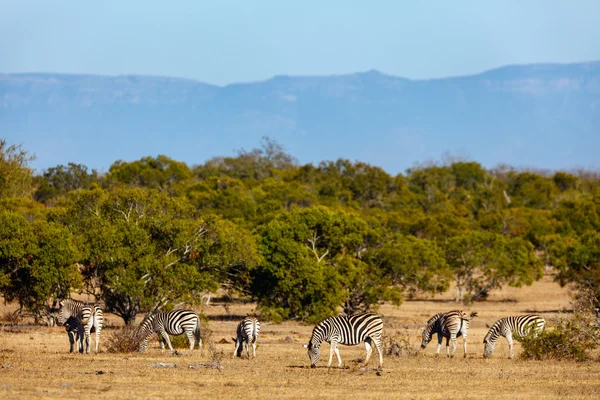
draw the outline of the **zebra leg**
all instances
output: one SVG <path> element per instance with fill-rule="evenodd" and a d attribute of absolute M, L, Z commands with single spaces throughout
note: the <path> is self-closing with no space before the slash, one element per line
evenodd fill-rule
<path fill-rule="evenodd" d="M 241 344 L 242 343 L 238 340 L 240 339 L 235 339 L 235 349 L 234 347 L 233 357 L 237 357 L 236 356 L 238 352 L 238 349 Z"/>
<path fill-rule="evenodd" d="M 366 356 L 364 364 L 366 366 L 368 365 L 370 358 L 372 354 L 372 349 L 371 340 L 370 338 L 366 338 L 365 341 Z"/>
<path fill-rule="evenodd" d="M 463 335 L 463 347 L 464 353 L 463 358 L 466 358 L 467 356 L 467 336 L 465 335 Z"/>
<path fill-rule="evenodd" d="M 254 337 L 254 339 L 252 343 L 253 353 L 253 358 L 256 358 L 256 348 L 257 346 L 256 341 L 256 337 Z"/>
<path fill-rule="evenodd" d="M 203 351 L 202 340 L 200 335 L 200 331 L 198 327 L 197 326 L 195 332 L 194 330 L 194 335 L 198 343 L 199 348 L 201 351 L 201 355 L 203 355 Z"/>
<path fill-rule="evenodd" d="M 438 338 L 438 343 L 436 352 L 435 356 L 438 357 L 440 352 L 442 342 L 443 338 L 440 332 L 437 334 Z"/>
<path fill-rule="evenodd" d="M 457 340 L 456 336 L 451 336 L 452 346 L 452 351 L 450 357 L 453 358 L 455 354 L 457 346 Z"/>
<path fill-rule="evenodd" d="M 250 359 L 249 346 L 249 341 L 248 337 L 245 341 L 245 345 L 247 357 L 248 361 Z"/>
<path fill-rule="evenodd" d="M 88 354 L 89 354 L 90 350 L 90 336 L 91 336 L 90 332 L 91 328 L 89 324 L 87 325 L 86 325 L 84 329 L 85 333 L 85 353 Z"/>
<path fill-rule="evenodd" d="M 95 352 L 98 353 L 99 348 L 99 344 L 101 327 L 97 325 L 96 327 L 95 344 Z"/>
<path fill-rule="evenodd" d="M 72 331 L 69 331 L 68 333 L 70 345 L 70 351 L 68 352 L 72 353 L 74 350 L 74 349 L 76 342 L 76 332 Z"/>
<path fill-rule="evenodd" d="M 191 353 L 192 355 L 195 344 L 195 340 L 193 331 L 187 331 L 186 334 L 188 338 L 190 345 L 190 355 Z"/>
<path fill-rule="evenodd" d="M 163 336 L 162 333 L 158 333 L 158 337 L 161 348 L 161 353 L 164 352 L 165 348 L 165 341 Z"/>
<path fill-rule="evenodd" d="M 173 353 L 174 352 L 169 336 L 166 331 L 164 331 L 164 330 L 160 332 L 162 337 L 163 337 L 164 342 L 168 345 L 169 348 L 171 353 Z"/>
<path fill-rule="evenodd" d="M 335 353 L 335 348 L 337 345 L 337 343 L 335 342 L 331 342 L 330 344 L 330 348 L 328 364 L 328 368 L 330 368 L 332 362 L 334 351 Z"/>
<path fill-rule="evenodd" d="M 382 369 L 383 359 L 383 348 L 380 337 L 379 339 L 375 340 L 375 344 L 378 351 L 379 357 L 379 367 L 380 371 Z"/>
<path fill-rule="evenodd" d="M 512 334 L 507 334 L 506 337 L 508 343 L 509 349 L 509 359 L 511 359 L 514 357 L 513 346 Z"/>
<path fill-rule="evenodd" d="M 84 350 L 84 335 L 85 335 L 83 327 L 82 327 L 80 323 L 79 326 L 77 328 L 77 338 L 76 343 L 79 342 L 79 353 L 83 354 Z"/>
<path fill-rule="evenodd" d="M 338 361 L 338 368 L 341 368 L 342 366 L 342 360 L 340 355 L 339 350 L 337 343 L 336 344 L 334 350 L 335 353 L 337 357 Z"/>

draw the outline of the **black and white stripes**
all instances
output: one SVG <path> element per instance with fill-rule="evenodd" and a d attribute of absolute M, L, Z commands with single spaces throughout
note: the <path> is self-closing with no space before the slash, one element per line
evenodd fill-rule
<path fill-rule="evenodd" d="M 164 351 L 164 344 L 167 344 L 171 352 L 173 352 L 173 348 L 168 335 L 177 335 L 186 334 L 190 344 L 190 352 L 194 350 L 195 341 L 198 341 L 199 348 L 202 349 L 202 341 L 200 336 L 199 319 L 197 314 L 191 310 L 175 310 L 168 312 L 161 312 L 147 315 L 138 328 L 137 334 L 141 341 L 139 351 L 143 352 L 146 350 L 150 336 L 154 333 L 158 334 L 160 339 L 161 347 Z"/>
<path fill-rule="evenodd" d="M 250 358 L 249 353 L 249 344 L 252 344 L 253 352 L 253 357 L 256 358 L 256 343 L 260 329 L 260 323 L 256 317 L 247 317 L 237 325 L 236 338 L 232 338 L 235 343 L 234 356 L 241 357 L 243 346 L 245 343 L 247 357 Z"/>
<path fill-rule="evenodd" d="M 66 299 L 59 302 L 58 321 L 59 324 L 65 324 L 71 317 L 76 318 L 83 329 L 83 334 L 85 341 L 85 349 L 86 353 L 89 353 L 90 343 L 90 334 L 94 329 L 96 334 L 95 341 L 95 352 L 98 352 L 100 335 L 103 324 L 103 313 L 101 308 L 97 305 L 83 302 L 71 299 Z M 80 342 L 80 352 L 83 352 L 83 339 Z M 70 340 L 71 342 L 71 334 L 69 334 Z M 77 325 L 72 323 L 71 323 L 71 325 Z"/>
<path fill-rule="evenodd" d="M 513 335 L 519 337 L 525 337 L 529 335 L 536 335 L 542 332 L 545 326 L 545 320 L 541 316 L 533 314 L 525 314 L 527 315 L 511 316 L 499 319 L 494 323 L 486 335 L 483 341 L 484 345 L 484 357 L 490 357 L 494 350 L 496 343 L 500 336 L 504 336 L 508 342 L 509 348 L 509 358 L 513 358 L 514 354 L 513 349 Z"/>
<path fill-rule="evenodd" d="M 382 340 L 383 323 L 381 317 L 377 315 L 369 313 L 362 313 L 353 315 L 343 315 L 334 317 L 330 317 L 317 324 L 313 330 L 311 338 L 308 344 L 303 346 L 308 349 L 308 354 L 311 364 L 311 368 L 315 368 L 320 356 L 320 346 L 323 341 L 330 343 L 330 351 L 328 365 L 329 368 L 332 362 L 333 354 L 336 354 L 338 361 L 338 366 L 342 366 L 342 362 L 338 348 L 338 344 L 349 345 L 357 345 L 364 341 L 366 352 L 365 365 L 368 364 L 372 351 L 373 345 L 377 348 L 379 356 L 379 368 L 382 368 L 383 356 Z"/>
<path fill-rule="evenodd" d="M 471 319 L 478 315 L 475 311 L 468 316 L 465 312 L 459 310 L 455 310 L 444 313 L 438 313 L 428 320 L 427 324 L 422 334 L 422 341 L 421 348 L 424 349 L 431 340 L 434 334 L 437 334 L 438 340 L 438 344 L 435 356 L 439 355 L 441 345 L 444 337 L 446 338 L 446 348 L 447 356 L 453 357 L 456 351 L 456 340 L 459 335 L 463 337 L 464 358 L 467 353 L 467 339 L 469 324 Z M 452 340 L 452 351 L 450 353 L 449 344 Z"/>

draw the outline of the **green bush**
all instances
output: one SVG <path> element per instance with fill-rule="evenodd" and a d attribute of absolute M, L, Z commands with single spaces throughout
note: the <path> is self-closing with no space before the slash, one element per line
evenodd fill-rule
<path fill-rule="evenodd" d="M 592 307 L 589 307 L 590 302 L 580 296 L 575 307 L 575 311 L 570 317 L 559 319 L 555 328 L 551 330 L 547 329 L 541 334 L 536 337 L 531 336 L 521 339 L 523 351 L 521 357 L 527 359 L 545 360 L 550 359 L 572 359 L 578 361 L 585 361 L 591 359 L 591 352 L 597 348 L 600 343 L 600 331 L 597 325 L 596 315 Z"/>

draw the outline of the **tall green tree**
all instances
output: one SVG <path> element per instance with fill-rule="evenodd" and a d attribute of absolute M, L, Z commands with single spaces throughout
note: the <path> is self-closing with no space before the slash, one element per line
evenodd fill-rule
<path fill-rule="evenodd" d="M 0 139 L 0 198 L 19 197 L 29 197 L 33 191 L 33 172 L 28 164 L 36 158 L 26 151 L 22 149 L 20 145 L 9 145 L 4 139 Z"/>
<path fill-rule="evenodd" d="M 71 290 L 79 288 L 82 283 L 82 278 L 76 263 L 79 255 L 72 236 L 70 232 L 59 224 L 38 220 L 30 222 L 20 215 L 12 212 L 0 212 L 0 291 L 6 301 L 17 301 L 21 310 L 28 308 L 37 318 L 52 301 L 69 294 Z"/>
<path fill-rule="evenodd" d="M 71 191 L 79 189 L 87 189 L 91 188 L 93 184 L 98 182 L 99 178 L 97 171 L 93 170 L 90 173 L 85 165 L 73 163 L 68 163 L 68 166 L 60 165 L 49 168 L 43 172 L 42 176 L 36 177 L 37 188 L 33 197 L 38 201 L 45 202 Z"/>
<path fill-rule="evenodd" d="M 143 310 L 155 310 L 176 302 L 198 303 L 205 292 L 216 290 L 221 282 L 227 279 L 234 282 L 227 274 L 234 274 L 241 268 L 255 263 L 257 258 L 250 235 L 239 230 L 233 224 L 220 222 L 216 217 L 206 220 L 195 218 L 194 207 L 183 198 L 173 198 L 160 191 L 136 188 L 132 189 L 118 189 L 108 192 L 101 189 L 75 192 L 71 207 L 62 215 L 71 229 L 81 237 L 84 256 L 82 261 L 87 291 L 105 301 L 107 307 L 129 324 L 133 322 L 137 313 Z"/>
<path fill-rule="evenodd" d="M 474 301 L 486 298 L 491 290 L 500 288 L 505 285 L 520 287 L 525 284 L 530 285 L 536 280 L 541 278 L 543 273 L 542 262 L 536 257 L 533 245 L 520 238 L 509 238 L 502 235 L 479 231 L 473 231 L 467 234 L 455 237 L 449 239 L 446 250 L 446 258 L 453 271 L 457 288 L 456 300 Z"/>

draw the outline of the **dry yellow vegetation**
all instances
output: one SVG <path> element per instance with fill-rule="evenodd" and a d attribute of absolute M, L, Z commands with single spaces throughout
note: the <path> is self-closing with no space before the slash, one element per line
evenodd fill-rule
<path fill-rule="evenodd" d="M 227 309 L 219 302 L 202 309 L 210 318 L 210 327 L 217 350 L 224 353 L 221 370 L 208 368 L 190 369 L 189 365 L 209 363 L 210 351 L 202 355 L 196 349 L 192 355 L 173 356 L 161 352 L 155 339 L 145 354 L 109 354 L 101 344 L 102 353 L 86 355 L 68 354 L 68 339 L 63 329 L 28 325 L 4 326 L 0 331 L 0 399 L 43 398 L 146 398 L 182 398 L 186 396 L 200 399 L 241 398 L 246 395 L 255 398 L 367 398 L 371 399 L 420 398 L 494 398 L 498 399 L 519 398 L 537 399 L 552 398 L 600 398 L 600 362 L 546 362 L 509 360 L 506 342 L 501 340 L 492 359 L 482 359 L 482 340 L 487 330 L 486 325 L 506 315 L 537 311 L 549 319 L 559 311 L 570 307 L 568 293 L 547 277 L 530 287 L 519 289 L 507 288 L 494 294 L 489 300 L 465 308 L 451 301 L 452 293 L 430 299 L 407 301 L 400 308 L 384 305 L 378 312 L 384 316 L 385 335 L 402 335 L 416 345 L 419 341 L 420 327 L 433 313 L 458 308 L 479 312 L 479 317 L 473 320 L 469 334 L 468 358 L 463 359 L 460 338 L 456 359 L 434 358 L 435 340 L 418 356 L 384 357 L 384 371 L 378 376 L 374 370 L 361 368 L 354 360 L 364 356 L 364 347 L 341 347 L 341 354 L 346 368 L 326 368 L 327 344 L 319 368 L 310 369 L 307 355 L 301 345 L 307 343 L 312 327 L 296 323 L 262 324 L 256 360 L 234 359 L 232 339 L 239 318 L 254 310 L 251 304 L 230 305 Z M 150 366 L 159 362 L 175 364 L 174 368 Z M 114 326 L 120 321 L 110 314 L 106 316 Z M 12 307 L 8 305 L 0 307 L 0 317 Z M 111 329 L 102 331 L 104 343 Z M 217 343 L 223 339 L 229 340 L 227 344 Z"/>

